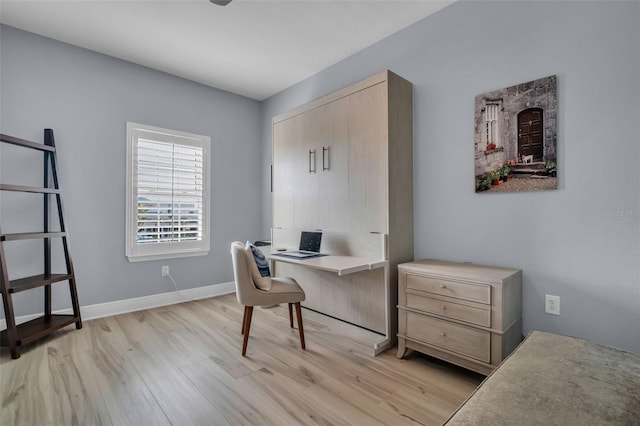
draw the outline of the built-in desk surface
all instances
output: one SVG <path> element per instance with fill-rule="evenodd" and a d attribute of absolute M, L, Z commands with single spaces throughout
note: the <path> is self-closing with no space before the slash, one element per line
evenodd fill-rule
<path fill-rule="evenodd" d="M 277 254 L 279 252 L 273 252 L 269 254 L 270 260 L 274 261 L 283 262 L 300 265 L 308 267 L 337 273 L 339 276 L 346 275 L 367 270 L 380 268 L 385 266 L 389 263 L 385 260 L 352 256 L 338 256 L 330 255 L 300 259 Z"/>

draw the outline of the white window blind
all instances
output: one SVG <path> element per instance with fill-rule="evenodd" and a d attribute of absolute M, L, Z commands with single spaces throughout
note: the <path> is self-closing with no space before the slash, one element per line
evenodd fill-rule
<path fill-rule="evenodd" d="M 128 178 L 128 196 L 127 255 L 130 260 L 146 260 L 191 255 L 206 254 L 209 249 L 208 224 L 208 172 L 209 156 L 208 137 L 128 123 L 128 140 L 130 144 L 130 164 L 131 172 Z"/>
<path fill-rule="evenodd" d="M 138 169 L 137 182 L 138 193 L 137 200 L 137 240 L 138 244 L 201 240 L 203 235 L 203 160 L 201 148 L 146 140 L 140 140 L 138 144 L 137 169 Z"/>

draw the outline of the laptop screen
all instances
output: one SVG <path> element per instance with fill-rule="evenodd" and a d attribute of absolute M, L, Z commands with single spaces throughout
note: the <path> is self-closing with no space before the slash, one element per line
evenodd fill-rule
<path fill-rule="evenodd" d="M 299 250 L 308 251 L 319 253 L 321 244 L 322 234 L 321 232 L 314 232 L 302 231 L 300 241 Z"/>

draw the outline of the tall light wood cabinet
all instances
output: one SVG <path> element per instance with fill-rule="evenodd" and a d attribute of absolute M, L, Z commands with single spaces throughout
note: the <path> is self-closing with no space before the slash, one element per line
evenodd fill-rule
<path fill-rule="evenodd" d="M 388 266 L 382 271 L 359 272 L 350 276 L 339 276 L 294 265 L 278 265 L 278 272 L 296 277 L 307 293 L 306 306 L 386 335 L 393 344 L 397 328 L 397 263 L 413 260 L 413 233 L 412 84 L 390 71 L 384 71 L 273 118 L 273 246 L 289 248 L 296 245 L 296 231 L 318 229 L 331 234 L 331 239 L 340 255 L 374 257 L 388 261 Z M 378 236 L 383 243 L 369 244 L 361 241 L 378 241 Z"/>

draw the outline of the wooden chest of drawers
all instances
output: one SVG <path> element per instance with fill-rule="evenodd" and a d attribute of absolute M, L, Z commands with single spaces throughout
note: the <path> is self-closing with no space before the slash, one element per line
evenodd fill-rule
<path fill-rule="evenodd" d="M 398 265 L 398 307 L 399 313 L 398 358 L 403 358 L 407 347 L 484 374 L 490 373 L 522 340 L 522 274 L 521 270 L 430 260 L 421 260 Z"/>

